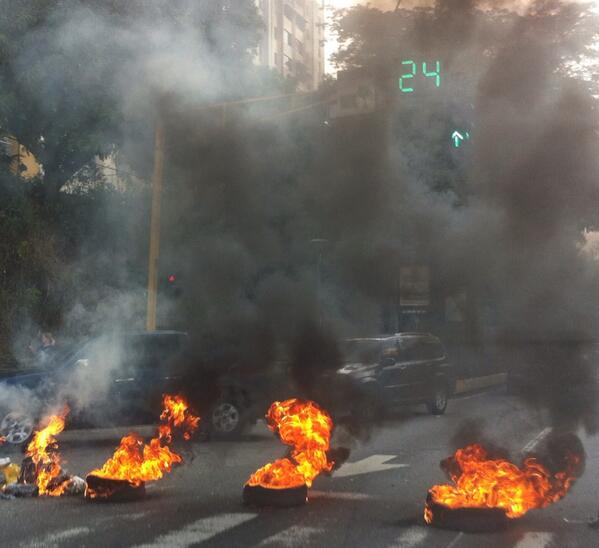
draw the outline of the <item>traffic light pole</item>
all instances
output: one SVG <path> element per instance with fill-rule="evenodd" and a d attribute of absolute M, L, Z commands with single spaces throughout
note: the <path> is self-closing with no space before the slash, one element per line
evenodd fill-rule
<path fill-rule="evenodd" d="M 158 264 L 160 241 L 160 226 L 161 198 L 163 182 L 165 147 L 164 127 L 161 115 L 159 114 L 156 122 L 154 140 L 154 161 L 152 181 L 152 195 L 151 210 L 148 276 L 147 307 L 146 330 L 151 331 L 156 330 L 157 296 Z"/>
<path fill-rule="evenodd" d="M 159 112 L 156 123 L 154 138 L 154 160 L 152 180 L 152 194 L 150 228 L 150 238 L 148 264 L 148 277 L 146 331 L 152 331 L 156 329 L 158 272 L 158 265 L 160 242 L 160 230 L 161 200 L 165 155 L 165 133 L 163 120 Z M 299 95 L 311 97 L 312 93 L 301 94 L 294 93 L 283 95 L 253 98 L 241 100 L 208 105 L 202 109 L 221 109 L 221 119 L 222 127 L 226 127 L 229 107 L 237 105 L 242 105 L 287 98 L 291 98 L 293 108 L 270 117 L 272 118 L 279 117 L 312 108 L 329 101 L 322 101 L 300 107 L 295 107 L 295 100 Z"/>

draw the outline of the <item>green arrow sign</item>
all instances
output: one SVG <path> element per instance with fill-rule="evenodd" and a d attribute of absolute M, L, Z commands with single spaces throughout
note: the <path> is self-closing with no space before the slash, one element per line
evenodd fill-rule
<path fill-rule="evenodd" d="M 458 148 L 463 144 L 464 140 L 469 140 L 470 136 L 469 132 L 464 132 L 464 134 L 463 134 L 456 130 L 455 129 L 451 136 L 453 143 L 454 148 Z"/>

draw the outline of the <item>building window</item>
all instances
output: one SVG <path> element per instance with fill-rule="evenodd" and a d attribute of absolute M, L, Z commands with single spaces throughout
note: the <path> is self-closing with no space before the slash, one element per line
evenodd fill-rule
<path fill-rule="evenodd" d="M 284 15 L 291 21 L 293 21 L 295 13 L 292 7 L 286 4 L 285 3 L 283 10 Z"/>
<path fill-rule="evenodd" d="M 284 31 L 284 39 L 285 43 L 292 47 L 293 45 L 293 36 L 289 31 L 285 30 Z"/>
<path fill-rule="evenodd" d="M 297 27 L 303 31 L 305 30 L 307 24 L 305 19 L 299 15 L 296 15 L 295 20 Z"/>
<path fill-rule="evenodd" d="M 293 61 L 289 56 L 285 55 L 283 56 L 284 60 L 284 67 L 287 68 L 289 72 L 292 72 L 294 67 L 293 66 Z"/>

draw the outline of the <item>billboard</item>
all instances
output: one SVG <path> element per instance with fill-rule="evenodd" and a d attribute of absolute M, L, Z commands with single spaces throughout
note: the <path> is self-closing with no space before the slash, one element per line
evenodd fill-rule
<path fill-rule="evenodd" d="M 430 271 L 429 266 L 415 265 L 405 266 L 400 267 L 400 306 L 405 307 L 427 307 L 430 303 Z"/>

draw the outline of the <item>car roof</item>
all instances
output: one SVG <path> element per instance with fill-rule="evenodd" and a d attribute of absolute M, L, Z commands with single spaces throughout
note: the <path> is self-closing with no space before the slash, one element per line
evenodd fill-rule
<path fill-rule="evenodd" d="M 391 335 L 383 335 L 368 337 L 362 337 L 343 339 L 348 342 L 355 341 L 378 341 L 382 342 L 397 338 L 405 338 L 418 337 L 439 340 L 437 337 L 427 332 L 398 332 Z"/>
<path fill-rule="evenodd" d="M 352 338 L 344 339 L 345 342 L 355 342 L 368 341 L 381 342 L 393 339 L 396 337 L 393 335 L 386 335 L 388 336 L 372 337 L 366 337 Z"/>
<path fill-rule="evenodd" d="M 167 336 L 178 335 L 187 336 L 187 333 L 185 332 L 173 330 L 155 330 L 153 331 L 127 331 L 122 333 L 122 335 L 127 336 Z"/>

